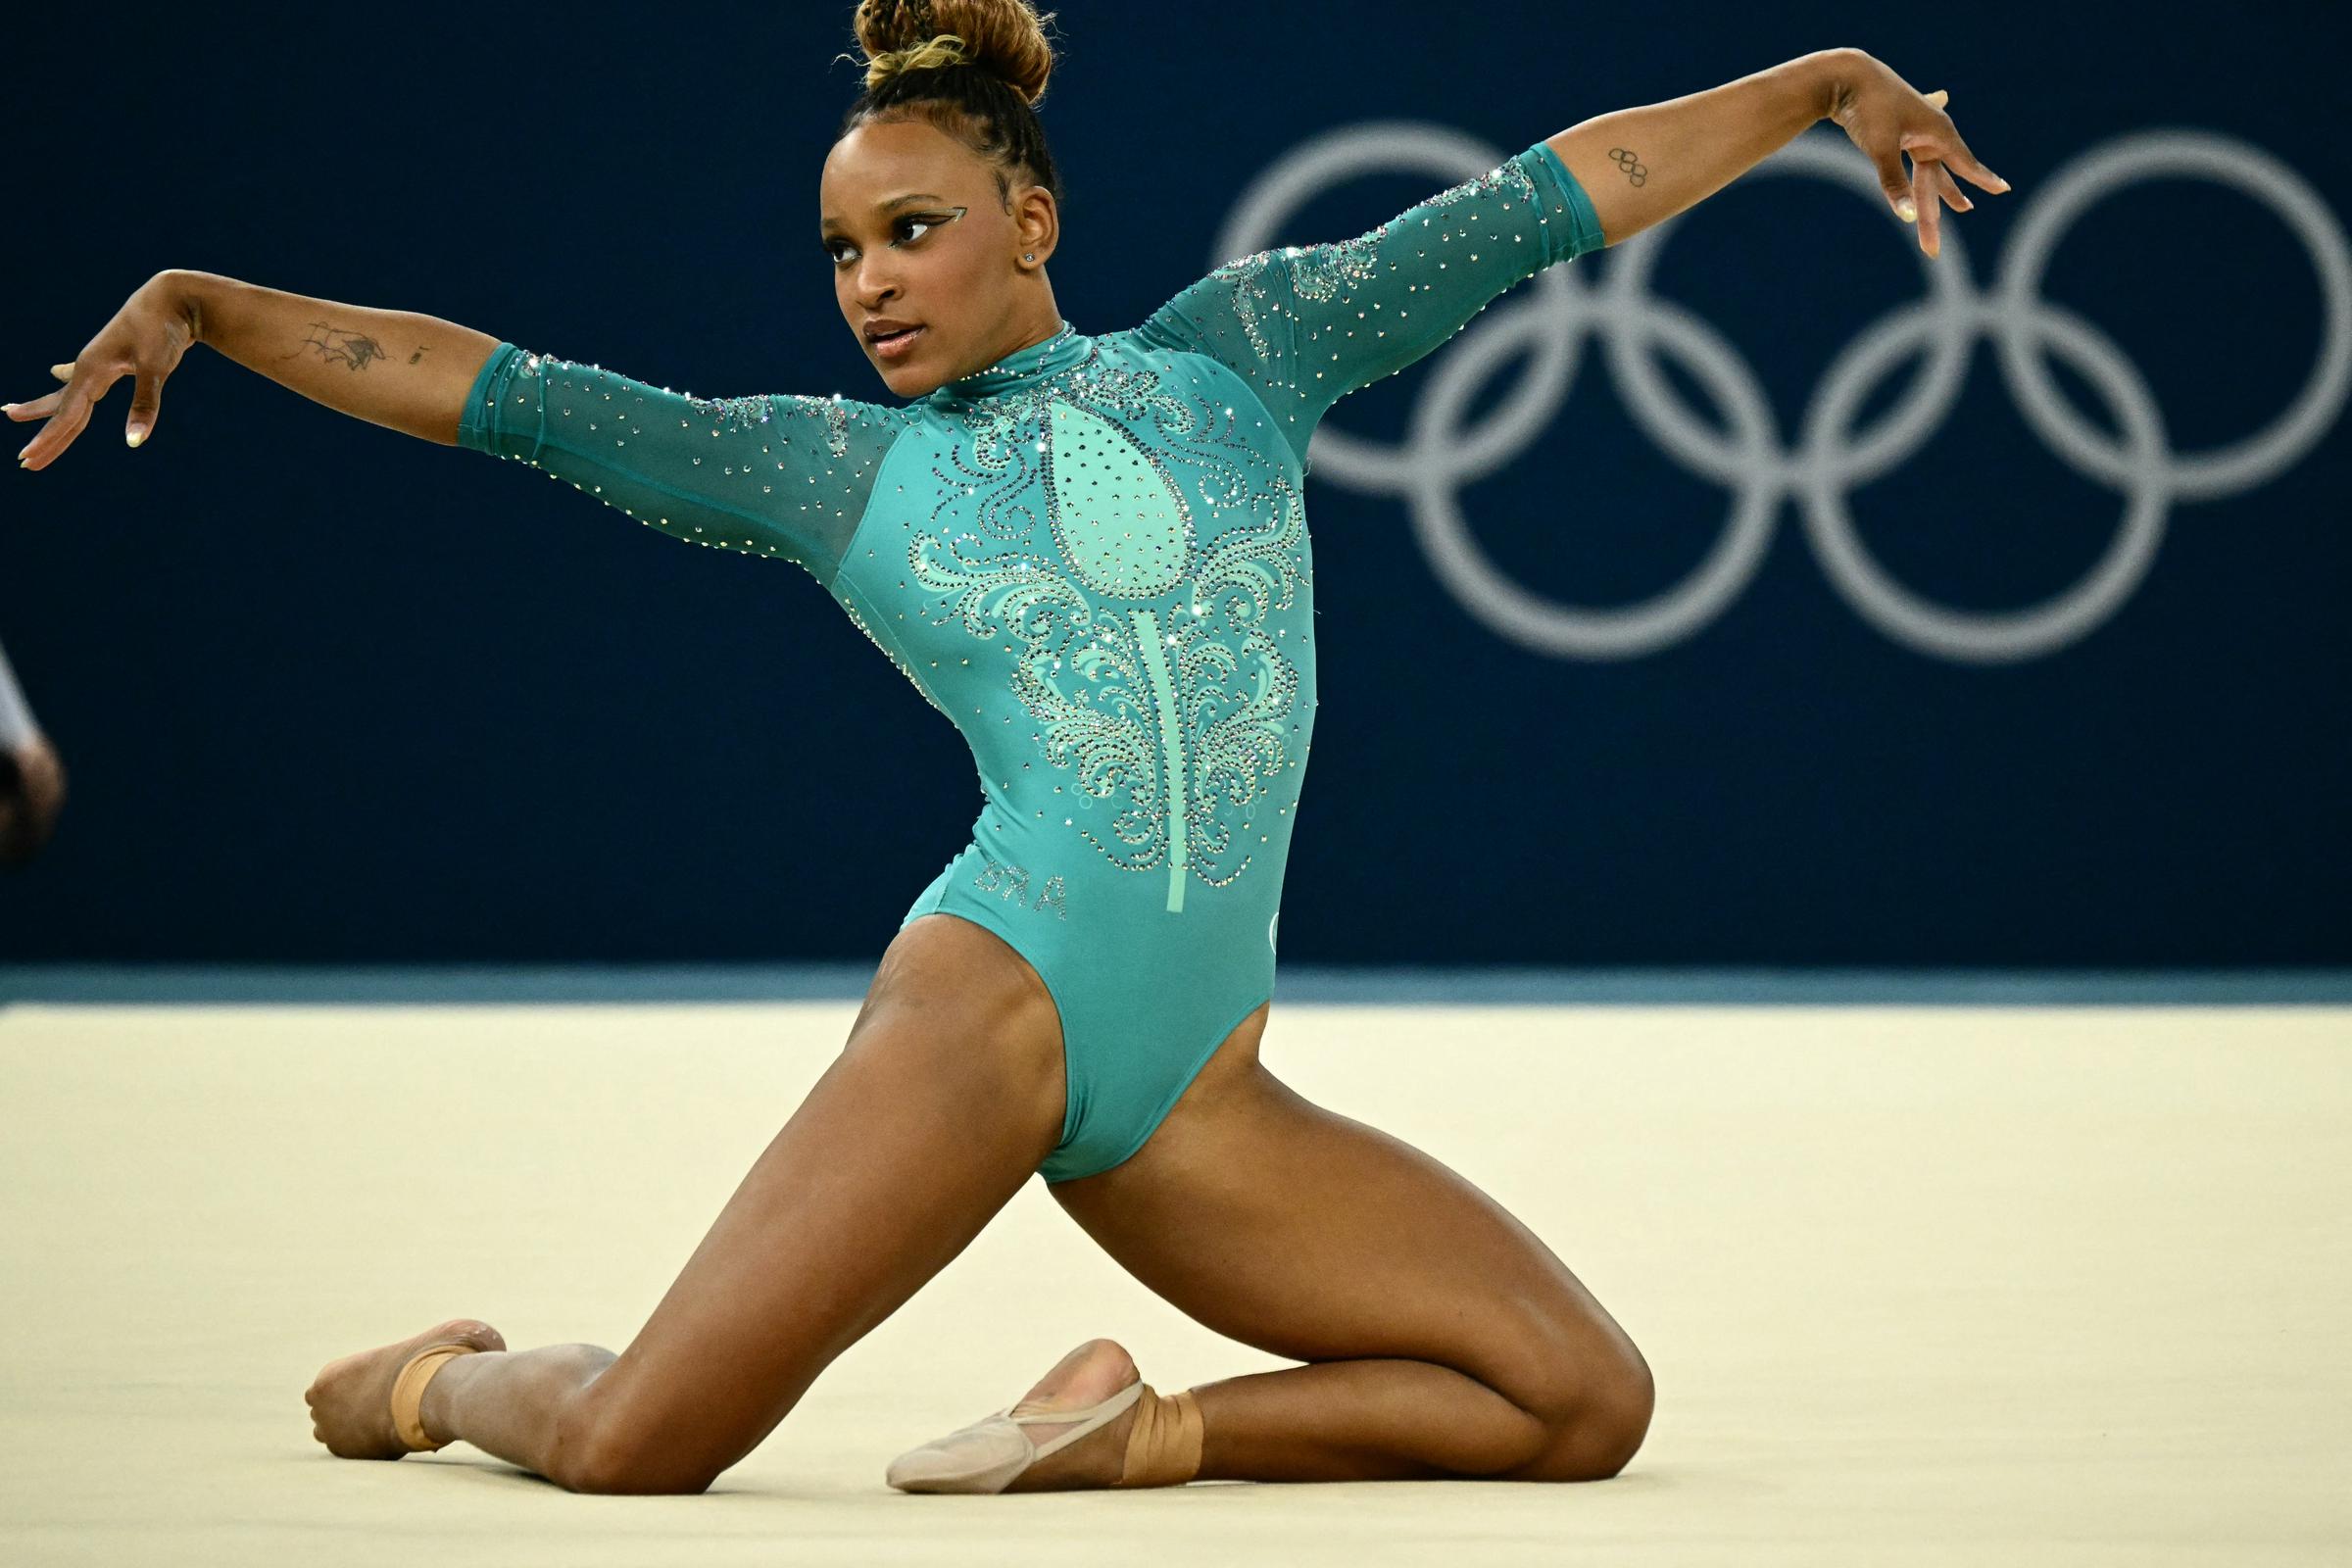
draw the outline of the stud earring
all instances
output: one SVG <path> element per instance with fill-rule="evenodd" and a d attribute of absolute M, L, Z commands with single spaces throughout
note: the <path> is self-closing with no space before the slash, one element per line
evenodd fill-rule
<path fill-rule="evenodd" d="M 1024 261 L 1033 261 L 1035 258 L 1033 253 L 1024 254 Z"/>

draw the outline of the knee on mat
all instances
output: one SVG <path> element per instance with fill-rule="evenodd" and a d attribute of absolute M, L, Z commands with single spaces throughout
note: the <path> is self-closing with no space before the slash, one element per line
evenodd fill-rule
<path fill-rule="evenodd" d="M 572 1493 L 587 1494 L 625 1495 L 674 1495 L 703 1494 L 717 1478 L 699 1470 L 680 1470 L 674 1463 L 662 1463 L 622 1450 L 602 1450 L 593 1448 L 579 1457 L 558 1466 L 562 1473 L 551 1478 Z"/>
<path fill-rule="evenodd" d="M 649 1441 L 642 1430 L 632 1431 L 627 1424 L 587 1410 L 561 1423 L 548 1478 L 568 1491 L 579 1494 L 629 1495 L 695 1494 L 706 1492 L 719 1473 L 701 1463 L 682 1463 L 671 1443 L 665 1447 Z"/>
<path fill-rule="evenodd" d="M 1596 1361 L 1589 1339 L 1573 1350 L 1558 1347 L 1544 1361 L 1551 1374 L 1530 1380 L 1517 1394 L 1518 1405 L 1543 1423 L 1543 1449 L 1508 1473 L 1516 1481 L 1599 1481 L 1622 1471 L 1648 1435 L 1648 1419 L 1658 1403 L 1658 1386 L 1638 1350 Z"/>
<path fill-rule="evenodd" d="M 1655 1407 L 1655 1384 L 1645 1363 L 1638 1362 L 1623 1375 L 1588 1385 L 1581 1398 L 1548 1424 L 1549 1436 L 1544 1451 L 1516 1474 L 1519 1479 L 1549 1481 L 1586 1481 L 1611 1478 L 1622 1471 L 1644 1442 Z"/>

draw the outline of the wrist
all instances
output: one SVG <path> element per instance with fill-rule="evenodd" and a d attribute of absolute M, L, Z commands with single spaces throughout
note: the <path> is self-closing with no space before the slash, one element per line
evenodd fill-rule
<path fill-rule="evenodd" d="M 209 273 L 187 270 L 172 269 L 157 273 L 147 285 L 185 327 L 192 344 L 204 342 L 207 311 L 214 298 L 214 286 L 225 280 Z"/>
<path fill-rule="evenodd" d="M 1869 58 L 1864 51 L 1848 46 L 1819 51 L 1802 58 L 1801 64 L 1806 68 L 1809 96 L 1817 120 L 1835 120 L 1849 98 L 1863 67 Z"/>

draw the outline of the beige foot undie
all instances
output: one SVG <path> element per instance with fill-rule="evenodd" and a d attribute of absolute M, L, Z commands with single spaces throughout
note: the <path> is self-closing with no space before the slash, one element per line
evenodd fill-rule
<path fill-rule="evenodd" d="M 410 1451 L 436 1451 L 454 1439 L 434 1444 L 422 1425 L 420 1409 L 425 1385 L 445 1361 L 460 1354 L 478 1353 L 479 1347 L 459 1343 L 427 1347 L 402 1366 L 388 1399 L 396 1434 Z"/>
<path fill-rule="evenodd" d="M 412 1451 L 434 1451 L 455 1440 L 432 1441 L 420 1422 L 420 1406 L 425 1385 L 454 1355 L 506 1349 L 505 1342 L 495 1329 L 475 1319 L 451 1319 L 412 1339 L 344 1357 L 325 1366 L 305 1395 L 314 1414 L 314 1436 L 341 1458 L 398 1458 Z"/>
<path fill-rule="evenodd" d="M 890 1465 L 886 1478 L 891 1487 L 910 1493 L 995 1494 L 1008 1491 L 1180 1486 L 1198 1475 L 1203 1431 L 1197 1403 L 1189 1392 L 1163 1397 L 1134 1373 L 1132 1360 L 1111 1341 L 1095 1341 L 1073 1352 L 1021 1402 L 903 1454 Z M 1132 1377 L 1110 1396 L 1089 1404 L 1072 1406 L 1094 1385 Z M 1102 1432 L 1092 1451 L 1063 1452 Z"/>

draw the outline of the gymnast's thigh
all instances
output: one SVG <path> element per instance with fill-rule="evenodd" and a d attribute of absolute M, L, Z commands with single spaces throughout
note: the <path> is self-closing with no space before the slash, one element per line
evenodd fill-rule
<path fill-rule="evenodd" d="M 1630 1338 L 1556 1254 L 1498 1203 L 1449 1167 L 1386 1133 L 1309 1102 L 1264 1069 L 1251 1039 L 1235 1041 L 1231 1057 L 1211 1062 L 1142 1152 L 1117 1169 L 1051 1189 L 1074 1220 L 1138 1279 L 1209 1329 L 1301 1362 L 1396 1356 L 1449 1366 L 1493 1388 L 1548 1425 L 1569 1426 L 1599 1405 L 1621 1413 L 1646 1407 L 1650 1373 Z"/>
<path fill-rule="evenodd" d="M 698 1490 L 752 1449 L 790 1410 L 816 1376 L 956 1256 L 1033 1173 L 1057 1134 L 1063 1108 L 1057 1048 L 1033 991 L 992 935 L 962 922 L 937 921 L 902 931 L 885 956 L 846 1047 L 757 1159 L 642 1330 L 567 1414 L 556 1441 L 567 1474 L 630 1477 L 636 1490 Z"/>

